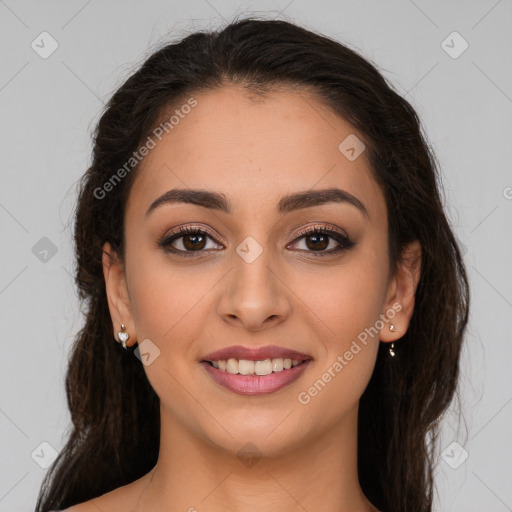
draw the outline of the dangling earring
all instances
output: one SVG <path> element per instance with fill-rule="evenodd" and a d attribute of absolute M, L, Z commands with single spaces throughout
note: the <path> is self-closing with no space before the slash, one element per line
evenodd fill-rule
<path fill-rule="evenodd" d="M 390 347 L 389 348 L 389 352 L 391 356 L 391 357 L 395 357 L 394 346 L 394 342 L 392 342 Z M 389 330 L 392 332 L 396 332 L 396 328 L 393 323 L 389 326 Z"/>
<path fill-rule="evenodd" d="M 129 335 L 125 330 L 126 328 L 124 324 L 121 324 L 121 330 L 117 335 L 118 339 L 121 343 L 124 349 L 127 350 L 127 346 L 126 343 L 130 336 Z"/>

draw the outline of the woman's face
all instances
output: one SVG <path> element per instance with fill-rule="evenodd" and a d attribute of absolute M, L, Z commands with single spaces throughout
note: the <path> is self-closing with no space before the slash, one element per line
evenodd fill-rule
<path fill-rule="evenodd" d="M 383 194 L 373 177 L 355 128 L 322 105 L 313 95 L 289 90 L 271 93 L 264 99 L 252 99 L 240 88 L 232 86 L 192 95 L 198 103 L 148 152 L 131 190 L 125 216 L 125 264 L 105 262 L 105 273 L 115 333 L 124 322 L 133 342 L 136 338 L 146 361 L 144 369 L 159 399 L 165 419 L 215 445 L 235 453 L 249 441 L 263 454 L 277 454 L 317 438 L 350 417 L 356 417 L 359 400 L 372 374 L 380 341 L 395 340 L 405 332 L 411 310 L 410 279 L 389 274 L 387 210 Z M 236 346 L 250 350 L 246 355 L 229 350 L 221 359 L 246 359 L 239 365 L 228 363 L 230 371 L 266 373 L 275 369 L 270 375 L 236 375 L 207 363 L 209 353 Z M 308 360 L 291 369 L 279 371 L 289 351 L 300 353 Z M 264 351 L 269 346 L 280 347 L 281 352 Z M 397 333 L 389 331 L 390 323 L 397 325 Z M 196 232 L 176 233 L 182 227 Z M 263 349 L 263 353 L 252 355 L 252 349 Z M 314 227 L 320 232 L 303 234 Z"/>

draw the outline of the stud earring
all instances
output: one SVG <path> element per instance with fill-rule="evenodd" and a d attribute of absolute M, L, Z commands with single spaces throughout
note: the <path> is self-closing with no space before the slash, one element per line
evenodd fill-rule
<path fill-rule="evenodd" d="M 397 331 L 396 330 L 396 326 L 393 324 L 392 324 L 389 326 L 389 330 L 393 332 Z"/>
<path fill-rule="evenodd" d="M 129 335 L 125 330 L 126 328 L 124 324 L 121 324 L 121 331 L 117 333 L 118 340 L 120 341 L 124 349 L 127 350 L 127 346 L 126 343 L 130 336 Z"/>

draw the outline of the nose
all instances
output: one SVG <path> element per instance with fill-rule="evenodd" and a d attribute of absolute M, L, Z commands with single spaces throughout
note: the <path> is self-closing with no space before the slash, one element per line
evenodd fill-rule
<path fill-rule="evenodd" d="M 227 282 L 220 299 L 218 310 L 222 320 L 234 326 L 242 327 L 247 330 L 257 331 L 280 324 L 289 316 L 291 309 L 290 291 L 278 269 L 273 269 L 264 252 L 255 261 L 248 263 L 239 257 L 235 257 L 235 268 L 229 273 Z"/>

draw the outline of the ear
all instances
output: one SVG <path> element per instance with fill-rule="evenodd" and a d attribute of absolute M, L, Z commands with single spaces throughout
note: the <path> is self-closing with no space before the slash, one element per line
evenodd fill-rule
<path fill-rule="evenodd" d="M 123 323 L 126 327 L 126 331 L 130 336 L 127 345 L 131 346 L 135 343 L 136 337 L 135 329 L 128 292 L 124 270 L 124 266 L 116 253 L 108 242 L 103 245 L 102 264 L 109 309 L 113 326 L 113 334 L 116 341 L 118 341 L 117 334 L 121 329 Z"/>
<path fill-rule="evenodd" d="M 380 340 L 384 342 L 392 342 L 404 336 L 408 328 L 414 309 L 416 289 L 420 278 L 422 254 L 421 246 L 417 240 L 409 244 L 403 251 L 398 267 L 394 275 L 390 280 L 388 287 L 387 299 L 382 313 L 387 319 L 385 325 L 380 332 Z M 391 331 L 388 327 L 395 325 L 395 330 Z"/>

